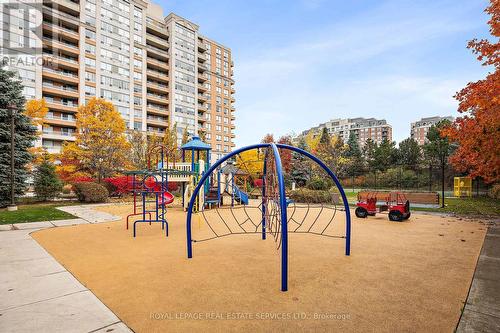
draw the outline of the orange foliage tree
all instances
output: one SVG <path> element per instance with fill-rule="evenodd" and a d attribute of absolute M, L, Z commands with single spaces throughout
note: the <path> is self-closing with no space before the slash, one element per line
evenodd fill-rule
<path fill-rule="evenodd" d="M 452 125 L 442 131 L 442 135 L 459 144 L 458 148 L 449 160 L 457 170 L 468 173 L 473 177 L 482 177 L 484 181 L 490 183 L 500 181 L 500 70 L 500 44 L 498 40 L 500 36 L 500 0 L 492 0 L 490 5 L 485 11 L 492 17 L 489 21 L 491 35 L 497 38 L 496 42 L 491 42 L 485 39 L 479 40 L 475 39 L 469 42 L 468 46 L 482 63 L 485 66 L 493 66 L 493 72 L 488 74 L 485 79 L 469 83 L 466 87 L 456 94 L 455 98 L 460 102 L 458 111 L 464 115 L 458 118 Z"/>
<path fill-rule="evenodd" d="M 43 99 L 33 99 L 26 102 L 25 110 L 25 114 L 31 119 L 31 123 L 36 127 L 43 126 L 45 117 L 49 110 L 46 104 L 46 100 L 42 98 Z M 53 156 L 48 156 L 45 148 L 41 147 L 31 147 L 29 150 L 33 157 L 32 163 L 37 165 L 43 162 L 44 160 L 49 159 L 53 162 Z M 40 136 L 41 135 L 41 131 L 37 131 L 37 135 Z"/>
<path fill-rule="evenodd" d="M 58 169 L 61 178 L 67 178 L 71 175 L 77 174 L 78 176 L 89 175 L 100 182 L 104 178 L 113 176 L 116 173 L 128 167 L 129 159 L 130 144 L 127 140 L 125 133 L 126 127 L 125 123 L 120 114 L 115 108 L 112 103 L 108 102 L 103 99 L 93 98 L 87 102 L 85 106 L 80 106 L 76 121 L 76 141 L 65 143 L 60 157 L 61 163 Z"/>

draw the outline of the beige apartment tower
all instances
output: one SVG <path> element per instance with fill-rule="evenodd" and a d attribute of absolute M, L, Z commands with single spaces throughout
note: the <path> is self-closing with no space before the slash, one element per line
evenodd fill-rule
<path fill-rule="evenodd" d="M 39 0 L 42 11 L 36 20 L 40 20 L 43 33 L 42 44 L 44 62 L 32 66 L 27 76 L 25 68 L 14 68 L 25 81 L 27 98 L 45 98 L 49 109 L 39 144 L 45 147 L 51 152 L 58 152 L 64 141 L 74 140 L 75 118 L 79 105 L 84 104 L 86 100 L 95 96 L 104 98 L 114 104 L 126 122 L 128 128 L 163 135 L 167 127 L 177 124 L 179 139 L 186 128 L 190 135 L 203 135 L 212 146 L 214 159 L 220 157 L 231 150 L 234 145 L 234 95 L 233 62 L 230 49 L 201 35 L 198 25 L 172 13 L 164 17 L 162 7 L 149 1 L 127 0 Z"/>

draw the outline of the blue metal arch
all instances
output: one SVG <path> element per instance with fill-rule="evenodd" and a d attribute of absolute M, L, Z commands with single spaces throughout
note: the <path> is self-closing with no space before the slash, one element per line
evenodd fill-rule
<path fill-rule="evenodd" d="M 234 151 L 226 155 L 214 163 L 202 176 L 193 192 L 188 206 L 187 213 L 187 221 L 186 225 L 187 237 L 187 250 L 188 258 L 192 258 L 192 236 L 191 232 L 192 216 L 192 212 L 196 198 L 197 197 L 202 186 L 206 180 L 213 172 L 218 167 L 227 160 L 232 157 L 242 152 L 254 149 L 269 147 L 270 143 L 261 143 L 241 148 Z"/>
<path fill-rule="evenodd" d="M 345 255 L 350 255 L 350 249 L 351 227 L 351 218 L 349 206 L 345 192 L 338 179 L 334 173 L 319 159 L 315 156 L 308 152 L 302 149 L 292 146 L 281 144 L 277 144 L 278 148 L 291 150 L 304 155 L 310 158 L 324 169 L 333 180 L 339 190 L 340 193 L 343 200 L 345 212 L 346 212 L 346 242 Z"/>
<path fill-rule="evenodd" d="M 282 243 L 282 284 L 281 291 L 287 291 L 288 261 L 288 235 L 287 224 L 286 195 L 281 160 L 278 148 L 290 150 L 304 155 L 308 157 L 318 164 L 321 168 L 325 170 L 332 179 L 338 188 L 342 197 L 346 214 L 346 245 L 345 254 L 350 255 L 351 220 L 349 207 L 345 193 L 338 179 L 332 171 L 318 158 L 306 151 L 299 148 L 283 144 L 265 143 L 261 143 L 240 148 L 226 155 L 217 161 L 203 174 L 192 194 L 188 207 L 186 228 L 187 236 L 187 250 L 188 258 L 192 258 L 192 235 L 191 231 L 192 219 L 192 212 L 196 198 L 202 186 L 209 176 L 223 163 L 230 158 L 242 152 L 255 149 L 271 147 L 275 158 L 280 196 L 280 200 L 282 227 L 281 231 Z"/>

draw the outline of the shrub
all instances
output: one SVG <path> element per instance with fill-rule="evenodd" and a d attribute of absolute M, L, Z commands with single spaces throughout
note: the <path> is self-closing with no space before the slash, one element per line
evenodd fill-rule
<path fill-rule="evenodd" d="M 490 190 L 489 189 L 488 196 L 495 199 L 500 199 L 500 184 L 494 184 Z"/>
<path fill-rule="evenodd" d="M 62 189 L 62 193 L 68 195 L 66 194 L 70 194 L 72 189 L 72 185 L 70 184 L 66 184 L 68 185 L 64 185 Z"/>
<path fill-rule="evenodd" d="M 327 180 L 320 178 L 314 178 L 307 184 L 307 188 L 311 190 L 326 190 L 332 185 Z"/>
<path fill-rule="evenodd" d="M 331 204 L 336 203 L 334 199 L 337 195 L 337 191 L 327 190 L 313 190 L 305 188 L 301 188 L 290 192 L 290 198 L 299 203 L 327 203 Z"/>
<path fill-rule="evenodd" d="M 106 181 L 106 179 L 104 179 L 102 183 L 99 183 L 106 188 L 110 197 L 114 196 L 118 196 L 121 194 L 119 193 L 118 192 L 118 188 L 114 183 Z"/>
<path fill-rule="evenodd" d="M 48 160 L 44 160 L 37 168 L 35 172 L 34 181 L 34 190 L 38 199 L 44 201 L 55 198 L 60 192 L 62 188 L 62 184 L 58 177 L 56 173 L 54 164 Z"/>
<path fill-rule="evenodd" d="M 97 183 L 91 182 L 79 182 L 74 184 L 74 190 L 80 202 L 93 203 L 106 202 L 109 194 L 108 190 L 102 185 Z"/>

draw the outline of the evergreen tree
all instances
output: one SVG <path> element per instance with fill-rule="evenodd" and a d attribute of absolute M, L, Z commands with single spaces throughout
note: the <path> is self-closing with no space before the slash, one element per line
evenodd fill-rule
<path fill-rule="evenodd" d="M 306 185 L 306 183 L 310 180 L 311 176 L 311 165 L 309 159 L 305 156 L 296 152 L 292 152 L 292 169 L 290 174 L 292 181 L 296 183 L 298 187 L 302 187 Z M 309 150 L 306 141 L 304 137 L 300 137 L 298 144 L 298 148 L 307 151 Z"/>
<path fill-rule="evenodd" d="M 28 177 L 28 172 L 25 166 L 32 160 L 32 156 L 29 150 L 33 145 L 36 138 L 36 127 L 32 125 L 31 121 L 24 112 L 25 99 L 22 94 L 23 88 L 22 82 L 15 78 L 15 74 L 0 67 L 0 208 L 10 203 L 11 187 L 11 178 L 10 174 L 11 168 L 11 148 L 10 144 L 11 140 L 10 128 L 11 124 L 11 112 L 7 107 L 14 104 L 18 108 L 14 111 L 15 131 L 14 143 L 15 193 L 18 196 L 23 194 L 26 189 L 26 181 Z"/>
<path fill-rule="evenodd" d="M 364 168 L 364 160 L 357 138 L 355 134 L 351 132 L 347 144 L 348 147 L 344 154 L 348 162 L 347 169 L 347 174 L 350 176 L 356 176 L 362 173 Z"/>
<path fill-rule="evenodd" d="M 397 151 L 395 147 L 395 142 L 392 142 L 384 138 L 380 144 L 375 150 L 375 161 L 374 159 L 375 164 L 374 166 L 376 171 L 385 171 L 396 163 L 397 159 Z"/>
<path fill-rule="evenodd" d="M 415 169 L 421 162 L 422 156 L 421 148 L 415 140 L 411 138 L 407 138 L 399 143 L 398 154 L 398 160 L 399 164 L 403 165 L 409 168 Z"/>
<path fill-rule="evenodd" d="M 377 143 L 370 139 L 370 138 L 368 139 L 367 139 L 363 147 L 363 155 L 367 165 L 370 172 L 373 172 L 377 170 L 377 166 L 375 156 L 376 158 L 376 150 L 378 147 Z"/>
<path fill-rule="evenodd" d="M 46 154 L 42 157 L 43 160 L 38 166 L 35 172 L 34 183 L 34 188 L 36 195 L 40 200 L 44 201 L 55 198 L 59 193 L 62 189 L 62 184 L 58 177 L 57 177 L 55 165 L 50 161 L 48 154 Z"/>

